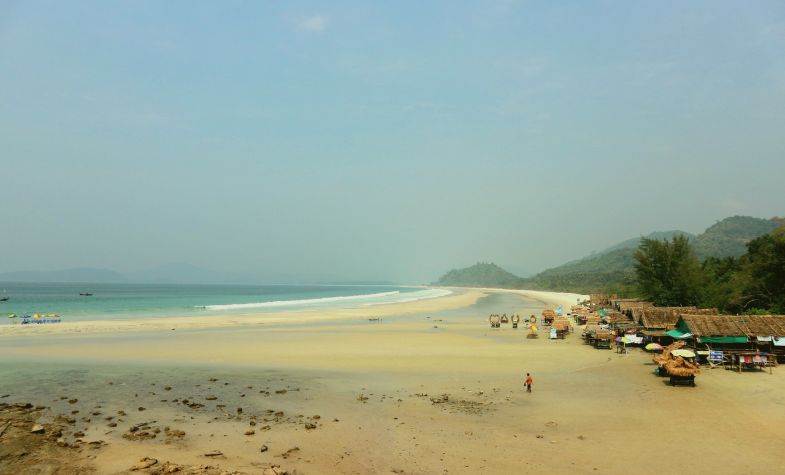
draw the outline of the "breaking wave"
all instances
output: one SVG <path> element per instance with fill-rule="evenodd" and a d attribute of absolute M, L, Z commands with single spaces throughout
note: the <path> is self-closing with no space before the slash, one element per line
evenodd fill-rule
<path fill-rule="evenodd" d="M 208 305 L 200 308 L 204 308 L 210 310 L 230 310 L 279 307 L 329 304 L 331 303 L 359 301 L 393 297 L 400 294 L 400 291 L 391 291 L 372 294 L 365 294 L 346 296 L 341 296 L 296 300 L 286 300 L 236 304 Z"/>

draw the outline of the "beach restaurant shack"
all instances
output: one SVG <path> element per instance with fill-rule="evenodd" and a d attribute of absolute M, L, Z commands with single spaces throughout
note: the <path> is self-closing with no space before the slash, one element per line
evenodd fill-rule
<path fill-rule="evenodd" d="M 681 314 L 697 315 L 718 315 L 719 311 L 715 308 L 699 309 L 696 307 L 640 307 L 633 309 L 632 313 L 636 322 L 643 328 L 642 333 L 647 341 L 663 344 L 669 343 L 673 338 L 665 333 L 675 328 Z"/>
<path fill-rule="evenodd" d="M 698 315 L 682 314 L 678 320 L 675 329 L 665 332 L 675 339 L 693 341 L 699 354 L 707 355 L 709 360 L 715 359 L 718 364 L 720 357 L 725 364 L 729 361 L 736 364 L 751 363 L 767 364 L 785 360 L 785 315 Z"/>

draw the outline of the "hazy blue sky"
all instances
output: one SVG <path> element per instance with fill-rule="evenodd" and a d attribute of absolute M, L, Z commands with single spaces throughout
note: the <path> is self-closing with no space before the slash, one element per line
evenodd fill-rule
<path fill-rule="evenodd" d="M 785 213 L 785 1 L 422 2 L 314 2 L 58 1 L 0 2 L 0 181 L 2 185 L 0 271 L 96 266 L 128 271 L 177 260 L 223 271 L 248 272 L 273 281 L 309 278 L 431 280 L 447 269 L 483 260 L 536 271 L 654 230 L 681 229 L 696 233 L 727 215 L 744 214 L 766 217 Z"/>

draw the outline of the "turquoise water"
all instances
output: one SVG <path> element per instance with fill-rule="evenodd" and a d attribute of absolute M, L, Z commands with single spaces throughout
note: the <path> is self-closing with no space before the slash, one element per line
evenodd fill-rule
<path fill-rule="evenodd" d="M 187 285 L 141 284 L 5 283 L 0 283 L 0 296 L 8 296 L 10 301 L 0 302 L 0 315 L 47 314 L 60 314 L 63 320 L 115 319 L 179 315 L 183 316 L 205 314 L 212 315 L 297 310 L 302 309 L 368 306 L 438 297 L 450 293 L 443 290 L 396 286 L 353 286 L 331 285 L 294 286 L 290 285 Z M 20 319 L 1 318 L 0 324 L 10 324 Z M 93 296 L 79 296 L 87 291 Z"/>

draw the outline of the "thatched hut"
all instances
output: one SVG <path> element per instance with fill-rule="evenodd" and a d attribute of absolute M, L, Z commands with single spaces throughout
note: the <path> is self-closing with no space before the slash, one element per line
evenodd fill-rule
<path fill-rule="evenodd" d="M 573 307 L 570 313 L 573 318 L 577 324 L 581 325 L 586 324 L 586 319 L 590 312 L 587 307 Z"/>
<path fill-rule="evenodd" d="M 613 337 L 613 333 L 608 329 L 596 324 L 588 324 L 584 330 L 583 333 L 584 342 L 598 349 L 611 349 L 611 344 Z"/>
<path fill-rule="evenodd" d="M 694 340 L 697 348 L 704 348 L 710 351 L 718 349 L 731 354 L 745 354 L 752 350 L 764 354 L 775 354 L 781 360 L 785 355 L 785 315 L 744 315 L 740 316 L 724 315 L 697 315 L 685 314 L 680 316 L 675 329 L 666 333 L 676 338 Z"/>
<path fill-rule="evenodd" d="M 599 325 L 599 324 L 601 320 L 601 315 L 592 314 L 591 315 L 587 315 L 585 323 L 588 327 L 588 325 Z"/>
<path fill-rule="evenodd" d="M 556 312 L 554 310 L 550 309 L 546 309 L 542 311 L 542 319 L 543 325 L 550 325 L 553 321 L 556 316 Z"/>
<path fill-rule="evenodd" d="M 666 332 L 674 329 L 681 314 L 714 315 L 718 315 L 718 310 L 714 308 L 678 307 L 639 307 L 632 310 L 634 320 L 640 325 L 641 329 L 640 334 L 649 342 L 654 342 L 662 344 L 667 344 L 673 341 L 673 337 L 667 334 Z"/>
<path fill-rule="evenodd" d="M 615 295 L 610 296 L 607 294 L 598 293 L 596 294 L 590 294 L 590 303 L 594 305 L 601 306 L 608 306 L 612 305 L 612 302 L 618 297 Z"/>
<path fill-rule="evenodd" d="M 684 314 L 697 315 L 718 315 L 719 311 L 715 308 L 709 308 L 701 309 L 694 307 L 640 307 L 634 309 L 633 314 L 637 322 L 647 330 L 669 330 L 675 328 L 680 315 Z"/>
<path fill-rule="evenodd" d="M 650 307 L 654 306 L 654 303 L 637 299 L 616 299 L 613 303 L 614 308 L 618 311 L 624 313 L 630 314 L 631 309 L 641 307 Z"/>
<path fill-rule="evenodd" d="M 615 312 L 611 311 L 603 318 L 607 323 L 612 326 L 616 324 L 627 322 L 632 322 L 632 319 L 626 315 L 620 312 Z"/>
<path fill-rule="evenodd" d="M 555 332 L 556 338 L 560 339 L 564 339 L 571 330 L 571 325 L 568 319 L 565 317 L 556 316 L 553 321 L 551 327 Z"/>

